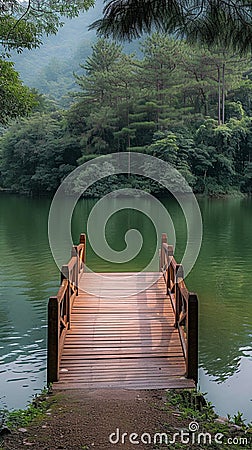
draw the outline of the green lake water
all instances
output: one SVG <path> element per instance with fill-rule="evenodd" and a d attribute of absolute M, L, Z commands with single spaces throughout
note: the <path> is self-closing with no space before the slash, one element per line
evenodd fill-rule
<path fill-rule="evenodd" d="M 189 289 L 198 293 L 200 304 L 200 353 L 199 388 L 215 406 L 218 413 L 224 416 L 228 413 L 232 415 L 239 411 L 243 412 L 246 419 L 252 421 L 252 219 L 252 199 L 200 199 L 199 203 L 202 215 L 204 229 L 202 247 L 197 262 L 186 280 Z M 34 394 L 38 393 L 46 385 L 46 344 L 47 322 L 47 300 L 50 295 L 55 295 L 58 287 L 59 273 L 50 251 L 47 234 L 47 225 L 50 203 L 49 199 L 34 199 L 4 194 L 0 194 L 0 201 L 0 393 L 1 408 L 17 408 L 24 407 Z M 122 265 L 108 263 L 95 255 L 89 247 L 87 253 L 87 262 L 94 271 L 142 270 L 152 258 L 156 245 L 155 229 L 151 221 L 140 212 L 127 209 L 123 209 L 111 217 L 106 228 L 106 235 L 109 245 L 117 251 L 123 250 L 125 246 L 124 236 L 128 229 L 135 228 L 142 232 L 143 246 L 139 254 L 133 261 Z M 172 218 L 176 232 L 176 256 L 178 263 L 185 249 L 186 237 L 186 225 L 182 212 L 176 202 L 170 199 L 161 199 Z M 78 242 L 78 235 L 85 230 L 88 215 L 95 203 L 91 200 L 81 200 L 75 209 L 72 224 L 73 241 Z M 118 198 L 114 200 L 118 209 L 124 208 L 124 200 Z M 164 232 L 169 233 L 164 223 Z"/>

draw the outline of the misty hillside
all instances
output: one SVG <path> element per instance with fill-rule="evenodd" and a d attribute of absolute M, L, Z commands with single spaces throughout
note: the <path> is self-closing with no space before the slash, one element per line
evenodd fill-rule
<path fill-rule="evenodd" d="M 95 31 L 88 31 L 88 26 L 101 15 L 102 9 L 102 0 L 97 0 L 95 7 L 84 13 L 74 19 L 64 19 L 65 25 L 59 29 L 57 35 L 45 36 L 43 44 L 40 48 L 31 50 L 25 50 L 20 54 L 16 54 L 12 55 L 16 68 L 25 84 L 36 89 L 42 93 L 49 95 L 52 98 L 58 100 L 70 90 L 76 88 L 73 76 L 73 71 L 78 71 L 80 63 L 84 61 L 91 51 L 91 46 L 96 38 Z"/>
<path fill-rule="evenodd" d="M 64 19 L 65 25 L 59 29 L 58 34 L 45 37 L 43 44 L 40 48 L 31 50 L 25 50 L 20 54 L 12 54 L 12 59 L 15 63 L 15 68 L 19 73 L 24 83 L 30 87 L 36 89 L 40 92 L 47 95 L 54 100 L 61 106 L 67 106 L 68 100 L 62 99 L 68 92 L 78 89 L 73 76 L 73 72 L 78 73 L 83 70 L 78 65 L 83 64 L 92 51 L 91 47 L 96 38 L 96 32 L 87 30 L 90 24 L 102 15 L 103 1 L 97 0 L 95 6 L 75 19 Z M 138 47 L 137 42 L 124 45 L 129 52 L 137 51 Z"/>

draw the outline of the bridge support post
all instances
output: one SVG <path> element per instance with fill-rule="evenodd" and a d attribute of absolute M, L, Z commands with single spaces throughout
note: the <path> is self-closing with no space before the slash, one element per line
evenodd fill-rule
<path fill-rule="evenodd" d="M 47 384 L 58 381 L 59 377 L 59 332 L 60 314 L 60 310 L 58 301 L 57 297 L 50 297 L 48 305 L 48 343 L 47 366 Z"/>
<path fill-rule="evenodd" d="M 187 348 L 186 369 L 186 377 L 193 379 L 197 384 L 198 378 L 198 299 L 196 293 L 189 293 L 188 304 L 187 319 L 186 323 L 187 333 Z"/>

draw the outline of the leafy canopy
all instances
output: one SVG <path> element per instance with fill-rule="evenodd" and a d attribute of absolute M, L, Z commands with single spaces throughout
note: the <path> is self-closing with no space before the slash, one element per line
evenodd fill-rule
<path fill-rule="evenodd" d="M 55 34 L 62 24 L 62 17 L 76 17 L 81 12 L 86 10 L 90 7 L 94 5 L 94 0 L 76 0 L 72 1 L 64 0 L 14 0 L 6 1 L 0 0 L 0 43 L 6 51 L 11 49 L 15 49 L 20 52 L 25 48 L 31 49 L 40 45 L 43 34 Z"/>
<path fill-rule="evenodd" d="M 13 68 L 13 63 L 8 61 L 2 60 L 0 58 L 0 124 L 6 124 L 9 119 L 13 119 L 20 116 L 24 116 L 28 114 L 33 108 L 36 104 L 36 97 L 31 91 L 28 87 L 24 86 L 21 81 L 17 72 Z"/>
<path fill-rule="evenodd" d="M 28 114 L 36 102 L 34 96 L 29 89 L 23 86 L 18 74 L 14 69 L 13 64 L 5 59 L 11 49 L 20 52 L 25 48 L 29 49 L 37 47 L 41 44 L 43 34 L 55 34 L 62 23 L 62 17 L 74 17 L 94 4 L 94 0 L 77 0 L 73 1 L 63 0 L 14 0 L 6 1 L 0 0 L 0 47 L 1 51 L 0 58 L 0 123 L 5 124 L 11 119 Z"/>

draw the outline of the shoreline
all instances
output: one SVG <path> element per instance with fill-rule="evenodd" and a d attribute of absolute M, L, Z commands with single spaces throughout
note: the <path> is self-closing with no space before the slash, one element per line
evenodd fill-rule
<path fill-rule="evenodd" d="M 217 195 L 211 195 L 204 193 L 198 193 L 191 190 L 197 199 L 221 200 L 230 199 L 243 199 L 250 198 L 252 194 L 250 193 L 244 193 L 240 191 L 236 191 L 225 194 Z M 13 190 L 9 188 L 4 188 L 0 187 L 0 195 L 3 194 L 14 195 L 22 197 L 31 198 L 45 198 L 52 199 L 56 193 L 36 193 L 36 194 L 29 192 L 21 192 Z M 87 200 L 98 200 L 102 198 L 102 196 L 91 196 L 81 196 L 80 199 Z M 166 198 L 170 194 L 165 194 L 159 193 L 155 194 L 149 193 L 149 195 L 159 199 Z M 183 192 L 176 193 L 181 196 L 185 196 L 185 197 L 191 193 Z M 119 195 L 115 193 L 114 197 L 120 198 L 124 198 L 129 196 L 123 195 Z M 143 196 L 148 192 L 143 190 Z M 66 195 L 66 197 L 73 197 L 70 195 Z M 139 192 L 138 197 L 142 196 Z M 108 194 L 105 191 L 104 195 Z M 111 195 L 113 192 L 111 190 Z"/>

